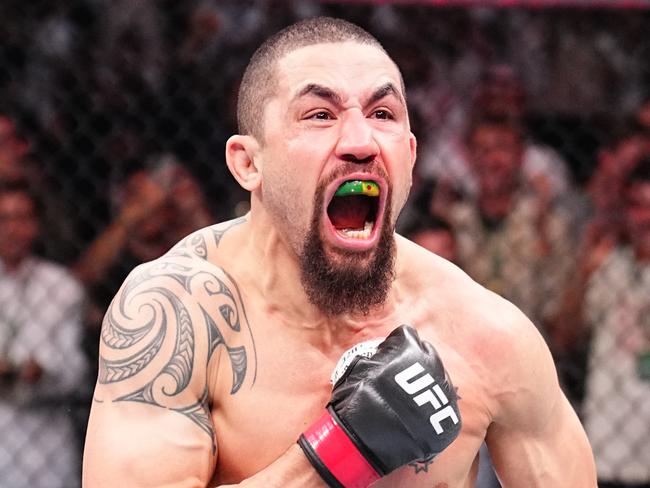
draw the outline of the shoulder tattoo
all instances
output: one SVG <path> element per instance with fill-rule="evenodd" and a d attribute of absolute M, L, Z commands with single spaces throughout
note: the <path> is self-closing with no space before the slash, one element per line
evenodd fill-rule
<path fill-rule="evenodd" d="M 224 222 L 198 231 L 184 238 L 165 255 L 168 257 L 184 257 L 195 256 L 208 261 L 210 252 L 218 248 L 221 240 L 228 231 L 246 221 L 246 217 L 241 217 L 236 219 Z"/>
<path fill-rule="evenodd" d="M 232 220 L 216 226 L 212 228 L 212 232 L 215 244 L 218 247 L 222 238 L 223 238 L 224 234 L 234 227 L 240 225 L 246 221 L 246 217 L 239 217 L 239 218 Z"/>
<path fill-rule="evenodd" d="M 137 268 L 126 281 L 122 290 L 110 305 L 102 326 L 98 384 L 124 383 L 128 393 L 114 399 L 114 402 L 128 401 L 139 402 L 176 411 L 190 420 L 214 439 L 210 410 L 206 369 L 209 362 L 222 347 L 227 354 L 232 367 L 231 395 L 237 393 L 247 380 L 252 388 L 256 380 L 257 364 L 255 344 L 240 292 L 235 280 L 222 269 L 215 267 L 196 266 L 196 258 L 179 253 Z M 195 297 L 201 295 L 200 305 Z M 197 401 L 196 390 L 201 392 Z"/>

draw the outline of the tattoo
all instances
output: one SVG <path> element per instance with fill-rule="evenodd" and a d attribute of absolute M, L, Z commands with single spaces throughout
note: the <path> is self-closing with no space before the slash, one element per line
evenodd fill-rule
<path fill-rule="evenodd" d="M 188 237 L 184 242 L 185 246 L 189 248 L 194 254 L 204 259 L 207 259 L 207 245 L 204 237 L 201 233 L 197 233 Z"/>
<path fill-rule="evenodd" d="M 212 231 L 216 246 L 218 247 L 221 240 L 227 231 L 228 231 L 234 227 L 240 225 L 246 221 L 246 217 L 239 217 L 239 218 L 229 221 L 214 227 Z"/>
<path fill-rule="evenodd" d="M 165 257 L 186 257 L 195 256 L 203 259 L 208 260 L 209 248 L 209 244 L 206 238 L 209 234 L 204 231 L 206 230 L 201 230 L 189 235 L 183 239 L 170 250 L 166 253 Z M 223 236 L 231 229 L 245 222 L 247 217 L 241 217 L 236 219 L 218 224 L 208 229 L 208 232 L 211 232 L 214 240 L 214 248 L 218 247 Z"/>
<path fill-rule="evenodd" d="M 433 458 L 430 459 L 414 461 L 408 464 L 410 466 L 414 468 L 415 472 L 415 474 L 422 472 L 428 473 L 429 466 L 433 463 Z"/>
<path fill-rule="evenodd" d="M 208 252 L 207 245 L 205 238 L 201 232 L 197 232 L 188 236 L 182 240 L 166 253 L 164 257 L 188 257 L 197 256 L 203 259 L 207 259 Z"/>
<path fill-rule="evenodd" d="M 189 419 L 212 438 L 215 453 L 214 433 L 210 415 L 208 385 L 204 383 L 201 399 L 192 404 L 182 405 L 195 371 L 204 371 L 220 345 L 227 351 L 233 373 L 231 394 L 235 394 L 252 374 L 251 386 L 255 383 L 257 370 L 256 348 L 239 289 L 234 279 L 220 268 L 194 267 L 195 258 L 178 252 L 172 260 L 166 258 L 137 268 L 126 281 L 119 297 L 114 300 L 106 315 L 101 336 L 103 346 L 99 360 L 99 384 L 110 384 L 133 379 L 138 388 L 112 401 L 128 401 L 144 403 L 175 411 Z M 199 293 L 209 296 L 209 300 L 197 306 L 201 313 L 192 316 L 184 298 Z M 202 347 L 197 354 L 197 337 L 207 337 L 207 353 Z M 247 351 L 246 343 L 250 343 L 252 351 Z"/>
<path fill-rule="evenodd" d="M 186 407 L 173 409 L 176 411 L 188 417 L 203 430 L 209 435 L 212 440 L 212 455 L 216 454 L 216 445 L 214 435 L 213 427 L 210 415 L 210 407 L 208 399 L 208 389 L 206 385 L 204 389 L 201 399 L 192 405 Z"/>

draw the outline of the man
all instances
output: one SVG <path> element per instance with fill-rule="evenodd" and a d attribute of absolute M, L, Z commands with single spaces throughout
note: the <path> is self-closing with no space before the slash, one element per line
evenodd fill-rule
<path fill-rule="evenodd" d="M 547 185 L 540 181 L 536 187 L 525 182 L 522 171 L 524 139 L 519 124 L 508 118 L 491 116 L 477 119 L 468 133 L 467 142 L 472 168 L 478 182 L 478 191 L 475 197 L 461 199 L 448 207 L 448 219 L 454 228 L 458 244 L 458 263 L 473 279 L 514 303 L 539 327 L 543 329 L 546 321 L 557 309 L 560 295 L 572 264 L 571 212 L 553 199 Z"/>
<path fill-rule="evenodd" d="M 650 423 L 650 413 L 646 407 L 650 401 L 650 157 L 646 154 L 621 182 L 623 191 L 619 218 L 623 225 L 619 236 L 611 231 L 587 242 L 579 256 L 579 266 L 568 293 L 560 329 L 556 331 L 565 347 L 579 345 L 587 330 L 592 334 L 588 355 L 584 411 L 585 427 L 590 439 L 598 466 L 599 486 L 606 488 L 633 488 L 650 486 L 650 442 L 644 430 Z"/>
<path fill-rule="evenodd" d="M 0 185 L 0 433 L 0 474 L 3 485 L 15 488 L 73 487 L 78 485 L 79 471 L 79 451 L 70 413 L 70 396 L 76 393 L 85 375 L 85 362 L 79 345 L 83 296 L 82 288 L 67 270 L 54 263 L 35 256 L 33 250 L 41 227 L 35 199 L 26 184 L 16 183 Z"/>
<path fill-rule="evenodd" d="M 86 442 L 84 486 L 253 486 L 276 487 L 369 486 L 450 487 L 471 486 L 476 475 L 478 450 L 486 435 L 504 486 L 595 487 L 592 460 L 585 435 L 558 385 L 551 357 L 535 328 L 511 305 L 472 282 L 455 267 L 393 233 L 394 223 L 408 195 L 417 144 L 410 130 L 400 71 L 375 39 L 357 27 L 341 20 L 319 18 L 299 23 L 270 38 L 253 57 L 241 83 L 238 110 L 241 133 L 230 138 L 226 148 L 228 166 L 239 183 L 251 193 L 251 212 L 244 218 L 195 232 L 161 259 L 137 268 L 124 284 L 106 315 L 100 354 L 100 369 Z M 342 353 L 363 341 L 361 356 L 346 356 L 329 380 Z M 376 354 L 366 341 L 375 339 Z"/>
<path fill-rule="evenodd" d="M 495 117 L 510 118 L 523 124 L 529 111 L 529 98 L 524 81 L 513 65 L 497 63 L 483 67 L 480 77 L 471 91 L 471 95 L 459 100 L 458 106 L 452 110 L 453 116 L 444 117 L 450 123 L 436 131 L 429 131 L 435 135 L 421 152 L 418 164 L 421 173 L 428 177 L 438 179 L 442 184 L 460 192 L 475 195 L 479 189 L 479 182 L 471 164 L 472 155 L 467 152 L 462 136 L 470 127 L 474 119 L 485 117 Z M 522 180 L 529 184 L 543 180 L 548 187 L 548 191 L 556 198 L 561 198 L 572 192 L 571 176 L 566 162 L 553 148 L 527 138 L 522 143 L 521 166 Z M 430 94 L 425 103 L 430 103 Z"/>

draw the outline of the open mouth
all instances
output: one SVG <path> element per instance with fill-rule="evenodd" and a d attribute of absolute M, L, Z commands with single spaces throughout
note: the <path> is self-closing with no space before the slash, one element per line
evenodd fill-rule
<path fill-rule="evenodd" d="M 380 212 L 380 187 L 378 183 L 372 180 L 353 179 L 345 181 L 337 188 L 327 208 L 327 214 L 334 231 L 339 238 L 344 240 L 367 241 L 372 240 L 376 233 L 375 230 Z"/>

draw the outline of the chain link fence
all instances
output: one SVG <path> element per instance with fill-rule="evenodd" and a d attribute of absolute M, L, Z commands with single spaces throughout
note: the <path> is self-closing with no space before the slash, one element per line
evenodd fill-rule
<path fill-rule="evenodd" d="M 269 35 L 295 20 L 321 14 L 339 16 L 357 23 L 379 37 L 403 71 L 419 153 L 413 195 L 400 220 L 401 231 L 415 238 L 442 231 L 449 235 L 442 249 L 439 239 L 418 241 L 450 257 L 478 281 L 511 299 L 534 319 L 554 353 L 563 387 L 578 411 L 591 438 L 603 481 L 650 483 L 650 303 L 650 223 L 637 216 L 649 203 L 634 195 L 628 176 L 644 182 L 641 167 L 650 160 L 650 10 L 595 7 L 588 2 L 581 8 L 497 8 L 368 3 L 241 1 L 5 0 L 0 4 L 0 430 L 0 488 L 78 487 L 83 435 L 96 372 L 99 325 L 109 302 L 131 267 L 161 254 L 190 230 L 247 212 L 247 197 L 228 173 L 224 160 L 225 140 L 236 131 L 235 108 L 238 80 L 253 50 Z M 480 172 L 494 162 L 490 134 L 523 163 L 517 176 L 516 203 L 499 214 L 484 197 L 494 171 Z"/>

